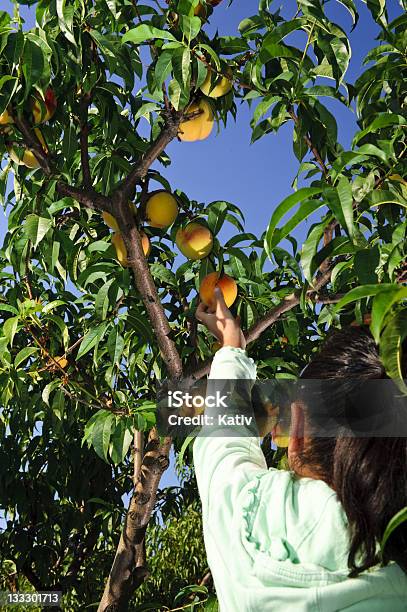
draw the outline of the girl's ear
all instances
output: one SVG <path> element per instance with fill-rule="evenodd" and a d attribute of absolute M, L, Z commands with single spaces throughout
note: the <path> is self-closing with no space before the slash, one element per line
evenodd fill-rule
<path fill-rule="evenodd" d="M 291 403 L 291 424 L 288 450 L 288 454 L 290 465 L 293 464 L 293 469 L 296 462 L 296 457 L 304 450 L 304 410 L 302 404 L 298 402 Z"/>

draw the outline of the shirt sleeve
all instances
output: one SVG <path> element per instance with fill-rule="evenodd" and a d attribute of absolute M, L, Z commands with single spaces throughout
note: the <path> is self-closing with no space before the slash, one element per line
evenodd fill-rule
<path fill-rule="evenodd" d="M 260 447 L 260 441 L 252 429 L 239 426 L 234 433 L 230 427 L 227 436 L 222 436 L 221 431 L 206 431 L 204 427 L 194 442 L 193 452 L 195 469 L 202 506 L 204 523 L 210 521 L 212 531 L 216 530 L 216 517 L 220 508 L 224 519 L 232 515 L 235 503 L 241 491 L 255 476 L 267 471 L 265 459 Z M 255 381 L 256 376 L 256 367 L 252 359 L 248 358 L 244 350 L 231 347 L 224 347 L 215 354 L 210 372 L 209 379 L 243 379 Z"/>

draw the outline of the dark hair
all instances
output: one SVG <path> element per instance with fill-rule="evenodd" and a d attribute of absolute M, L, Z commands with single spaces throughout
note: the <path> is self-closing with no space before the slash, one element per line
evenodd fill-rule
<path fill-rule="evenodd" d="M 339 435 L 331 437 L 312 437 L 310 443 L 299 458 L 302 464 L 309 466 L 335 490 L 347 516 L 350 528 L 350 548 L 348 563 L 351 578 L 381 562 L 385 564 L 394 560 L 407 574 L 407 522 L 402 523 L 393 533 L 388 540 L 382 556 L 378 553 L 378 545 L 391 518 L 407 505 L 407 437 L 356 437 Z M 349 385 L 344 396 L 348 397 L 358 393 L 357 382 L 388 378 L 379 357 L 378 348 L 369 331 L 363 327 L 348 327 L 330 334 L 319 352 L 302 373 L 301 379 L 329 379 L 333 381 L 343 380 Z M 312 426 L 313 416 L 313 401 L 306 401 L 306 419 Z M 337 416 L 336 400 L 330 399 L 329 410 Z M 385 406 L 379 404 L 379 408 L 386 418 Z M 354 410 L 355 403 L 350 402 L 350 411 Z M 346 407 L 349 411 L 349 402 L 345 400 Z M 370 399 L 367 405 L 370 411 Z"/>

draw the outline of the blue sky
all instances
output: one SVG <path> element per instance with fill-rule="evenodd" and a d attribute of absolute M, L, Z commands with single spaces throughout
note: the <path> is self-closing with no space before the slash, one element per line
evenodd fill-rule
<path fill-rule="evenodd" d="M 292 151 L 292 124 L 284 126 L 277 135 L 268 135 L 251 146 L 250 141 L 251 131 L 250 126 L 251 112 L 247 104 L 239 105 L 237 122 L 230 121 L 227 128 L 218 135 L 212 134 L 206 141 L 195 143 L 171 143 L 167 149 L 173 164 L 162 172 L 170 182 L 173 188 L 185 191 L 191 199 L 208 203 L 215 200 L 224 200 L 234 203 L 242 210 L 246 218 L 246 231 L 260 235 L 266 228 L 272 212 L 277 204 L 292 191 L 291 184 L 299 165 Z M 349 34 L 352 48 L 352 57 L 346 80 L 352 83 L 360 72 L 363 58 L 368 50 L 374 45 L 379 30 L 363 2 L 355 0 L 361 17 L 355 30 L 350 33 L 351 17 L 341 4 L 332 0 L 328 6 L 329 16 L 342 25 Z M 215 11 L 211 20 L 210 29 L 213 33 L 217 29 L 221 34 L 236 35 L 239 22 L 244 18 L 257 13 L 258 0 L 235 0 L 230 8 L 225 0 Z M 343 146 L 349 147 L 355 128 L 355 114 L 337 102 L 330 101 L 327 105 L 336 117 L 339 129 L 339 140 Z M 272 5 L 272 11 L 282 6 L 283 15 L 288 16 L 295 14 L 296 6 L 294 0 Z M 21 7 L 21 14 L 26 21 L 27 30 L 34 25 L 34 8 Z M 395 0 L 387 3 L 391 18 L 400 13 L 400 7 Z M 6 227 L 6 220 L 0 207 L 0 244 L 2 244 Z M 2 9 L 13 13 L 13 6 L 10 0 L 2 0 Z M 171 469 L 166 475 L 163 484 L 174 483 L 174 475 Z M 296 235 L 301 239 L 306 230 L 306 226 Z"/>
<path fill-rule="evenodd" d="M 291 192 L 291 182 L 297 171 L 298 163 L 292 151 L 292 124 L 286 124 L 277 135 L 269 135 L 254 144 L 250 145 L 250 127 L 251 111 L 246 103 L 240 105 L 236 123 L 230 120 L 227 129 L 216 135 L 214 131 L 206 141 L 194 143 L 171 143 L 167 149 L 173 164 L 163 172 L 174 189 L 178 188 L 186 192 L 190 198 L 207 203 L 220 199 L 232 202 L 242 210 L 246 218 L 246 230 L 260 235 L 265 229 L 275 206 Z M 346 80 L 353 82 L 360 71 L 363 58 L 368 50 L 375 44 L 374 40 L 379 31 L 364 3 L 356 0 L 361 19 L 355 30 L 349 35 L 352 47 L 352 57 Z M 221 34 L 236 35 L 239 22 L 244 18 L 257 12 L 258 0 L 235 0 L 230 8 L 226 0 L 215 10 L 211 20 L 210 29 L 213 33 L 217 29 Z M 349 147 L 355 127 L 355 114 L 337 102 L 324 99 L 328 106 L 335 114 L 339 128 L 339 139 L 343 146 Z M 351 27 L 351 17 L 341 4 L 332 0 L 328 5 L 328 14 L 349 32 Z M 22 6 L 21 13 L 26 21 L 26 27 L 30 28 L 34 23 L 35 9 Z M 295 2 L 289 0 L 280 4 L 275 3 L 272 10 L 282 6 L 284 15 L 289 16 L 295 13 Z M 391 16 L 401 11 L 396 0 L 389 0 L 388 5 Z M 0 240 L 4 237 L 5 223 L 3 215 L 0 210 Z M 12 3 L 8 0 L 2 0 L 2 8 L 12 13 Z M 304 235 L 305 226 L 299 237 Z"/>

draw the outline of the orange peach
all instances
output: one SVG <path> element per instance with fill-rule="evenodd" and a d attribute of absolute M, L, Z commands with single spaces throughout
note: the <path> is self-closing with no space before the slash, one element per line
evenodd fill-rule
<path fill-rule="evenodd" d="M 211 231 L 205 226 L 197 222 L 189 222 L 185 228 L 181 228 L 177 231 L 176 238 L 176 243 L 179 249 L 184 256 L 191 260 L 199 260 L 208 256 L 212 249 L 213 245 L 213 236 Z"/>
<path fill-rule="evenodd" d="M 218 287 L 221 289 L 227 307 L 230 307 L 236 299 L 237 295 L 237 285 L 234 279 L 226 274 L 221 275 L 217 272 L 213 272 L 205 276 L 200 285 L 199 294 L 202 301 L 205 305 L 212 309 L 214 308 L 215 297 L 214 294 L 215 288 Z"/>

